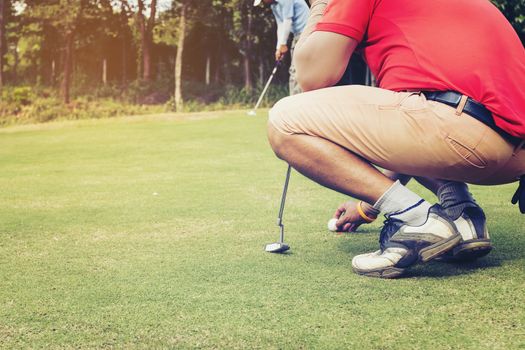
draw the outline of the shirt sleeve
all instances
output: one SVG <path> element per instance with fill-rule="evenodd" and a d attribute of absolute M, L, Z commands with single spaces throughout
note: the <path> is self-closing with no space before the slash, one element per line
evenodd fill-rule
<path fill-rule="evenodd" d="M 292 0 L 280 0 L 279 3 L 282 4 L 282 8 L 283 20 L 289 19 L 294 17 L 294 1 Z"/>
<path fill-rule="evenodd" d="M 287 44 L 288 38 L 291 32 L 292 23 L 292 19 L 288 18 L 283 21 L 283 23 L 278 26 L 278 38 L 277 47 Z"/>
<path fill-rule="evenodd" d="M 282 19 L 280 17 L 277 9 L 272 8 L 272 10 L 275 20 L 277 24 L 282 23 Z"/>
<path fill-rule="evenodd" d="M 338 33 L 352 38 L 360 42 L 361 42 L 367 30 L 368 26 L 374 7 L 375 0 L 332 0 L 327 7 L 323 16 L 316 26 L 315 31 L 324 31 Z"/>

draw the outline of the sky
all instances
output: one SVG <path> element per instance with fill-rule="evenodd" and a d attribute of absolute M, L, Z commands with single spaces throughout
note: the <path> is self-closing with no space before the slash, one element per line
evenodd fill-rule
<path fill-rule="evenodd" d="M 158 4 L 158 7 L 160 11 L 168 9 L 171 6 L 172 0 L 157 0 Z M 135 5 L 136 5 L 137 1 L 135 0 L 129 0 L 129 3 Z M 150 0 L 146 0 L 146 2 L 149 6 Z"/>
<path fill-rule="evenodd" d="M 158 4 L 158 9 L 159 11 L 163 11 L 169 9 L 173 0 L 157 0 Z M 14 3 L 14 7 L 17 12 L 22 12 L 25 7 L 23 0 L 15 0 Z M 129 0 L 129 4 L 135 5 L 137 4 L 137 0 Z M 150 0 L 145 0 L 148 5 L 152 1 Z"/>

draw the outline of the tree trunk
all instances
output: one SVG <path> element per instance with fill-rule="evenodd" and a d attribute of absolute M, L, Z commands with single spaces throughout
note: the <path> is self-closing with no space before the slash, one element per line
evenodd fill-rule
<path fill-rule="evenodd" d="M 208 53 L 206 61 L 205 78 L 205 82 L 206 86 L 209 86 L 211 81 L 211 58 L 209 54 Z"/>
<path fill-rule="evenodd" d="M 214 75 L 213 80 L 215 85 L 218 85 L 220 82 L 220 66 L 217 64 L 215 64 Z"/>
<path fill-rule="evenodd" d="M 231 75 L 230 65 L 231 61 L 228 55 L 227 49 L 227 45 L 221 45 L 220 42 L 227 42 L 227 38 L 228 32 L 227 28 L 228 14 L 224 6 L 220 6 L 220 19 L 221 17 L 220 25 L 219 38 L 217 41 L 218 45 L 217 47 L 219 51 L 217 56 L 217 62 L 222 62 L 217 64 L 216 73 L 216 83 L 220 83 L 221 68 L 223 73 L 223 83 L 226 85 L 230 85 L 232 80 Z"/>
<path fill-rule="evenodd" d="M 262 59 L 259 62 L 259 85 L 262 86 L 265 84 L 264 67 L 264 63 Z"/>
<path fill-rule="evenodd" d="M 143 40 L 143 79 L 147 81 L 150 81 L 152 76 L 151 67 L 151 41 L 149 37 L 148 33 L 144 33 L 145 37 Z"/>
<path fill-rule="evenodd" d="M 127 91 L 127 50 L 125 37 L 122 43 L 122 50 L 121 71 L 121 84 L 123 89 Z"/>
<path fill-rule="evenodd" d="M 70 95 L 71 75 L 72 71 L 73 51 L 73 47 L 74 35 L 73 31 L 68 31 L 66 35 L 66 39 L 64 55 L 63 66 L 63 75 L 61 87 L 61 92 L 64 104 L 68 104 L 70 101 Z"/>
<path fill-rule="evenodd" d="M 177 53 L 175 63 L 175 90 L 174 94 L 175 102 L 175 111 L 181 111 L 183 107 L 182 90 L 182 81 L 181 77 L 182 73 L 182 63 L 184 44 L 186 32 L 186 13 L 188 4 L 184 3 L 182 6 L 181 11 L 179 29 L 178 33 L 179 37 L 177 47 Z"/>
<path fill-rule="evenodd" d="M 121 62 L 121 83 L 123 90 L 127 90 L 127 47 L 126 42 L 128 37 L 127 34 L 128 26 L 127 28 L 128 18 L 125 10 L 124 1 L 121 4 L 121 29 L 122 37 L 121 44 L 122 42 L 121 53 L 122 57 Z"/>
<path fill-rule="evenodd" d="M 137 23 L 141 39 L 142 65 L 142 76 L 145 81 L 150 81 L 152 77 L 152 57 L 153 35 L 153 31 L 155 24 L 156 10 L 157 4 L 157 0 L 152 0 L 150 6 L 150 13 L 147 24 L 143 13 L 145 7 L 144 4 L 144 0 L 138 0 L 138 4 Z"/>
<path fill-rule="evenodd" d="M 54 86 L 56 81 L 56 63 L 55 59 L 53 59 L 51 65 L 51 85 Z"/>
<path fill-rule="evenodd" d="M 247 39 L 244 44 L 244 50 L 243 54 L 244 62 L 245 89 L 249 90 L 253 90 L 253 85 L 251 73 L 251 67 L 250 56 L 252 49 L 251 37 L 252 29 L 252 21 L 251 6 L 247 16 L 248 23 L 247 21 L 246 37 Z"/>
<path fill-rule="evenodd" d="M 250 90 L 253 88 L 253 85 L 251 77 L 251 67 L 249 58 L 247 54 L 243 56 L 244 65 L 244 71 L 245 83 L 244 85 L 245 89 Z"/>
<path fill-rule="evenodd" d="M 5 31 L 6 25 L 6 9 L 8 0 L 0 0 L 0 101 L 4 84 L 4 61 L 5 45 L 6 41 L 5 39 L 6 35 Z"/>
<path fill-rule="evenodd" d="M 137 61 L 137 79 L 142 79 L 144 74 L 144 66 L 145 44 L 145 29 L 146 31 L 145 25 L 145 21 L 143 12 L 144 10 L 144 0 L 137 0 L 138 7 L 137 16 L 136 15 L 137 30 L 138 30 L 141 42 L 140 49 Z"/>
<path fill-rule="evenodd" d="M 225 86 L 226 85 L 230 85 L 232 82 L 232 76 L 230 66 L 230 60 L 226 51 L 223 51 L 222 59 L 223 63 L 224 79 Z"/>
<path fill-rule="evenodd" d="M 102 81 L 105 86 L 107 85 L 107 59 L 105 58 L 103 59 L 102 70 Z"/>
<path fill-rule="evenodd" d="M 19 43 L 17 40 L 14 50 L 14 63 L 13 70 L 12 83 L 16 85 L 18 80 L 18 74 L 17 76 L 18 71 L 19 59 Z"/>

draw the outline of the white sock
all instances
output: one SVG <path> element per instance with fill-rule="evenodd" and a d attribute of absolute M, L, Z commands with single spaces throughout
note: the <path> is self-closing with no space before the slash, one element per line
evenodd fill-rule
<path fill-rule="evenodd" d="M 411 226 L 420 226 L 426 222 L 429 209 L 432 205 L 404 186 L 397 180 L 381 197 L 373 206 L 389 217 L 390 217 L 400 220 Z"/>

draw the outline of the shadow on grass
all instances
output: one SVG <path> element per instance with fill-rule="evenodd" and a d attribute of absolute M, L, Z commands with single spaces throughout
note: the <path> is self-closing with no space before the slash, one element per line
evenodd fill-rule
<path fill-rule="evenodd" d="M 513 246 L 504 245 L 499 249 L 495 249 L 488 255 L 471 262 L 459 262 L 453 263 L 434 261 L 424 264 L 418 264 L 408 269 L 403 278 L 412 278 L 431 277 L 435 278 L 456 276 L 465 275 L 485 270 L 501 267 L 505 262 L 524 258 L 521 249 L 515 249 L 516 245 L 522 244 L 524 242 L 514 242 Z M 361 238 L 357 240 L 343 240 L 338 243 L 338 248 L 353 257 L 356 255 L 374 251 L 378 249 L 377 235 L 371 235 L 370 239 L 363 240 L 363 235 L 359 235 Z"/>
<path fill-rule="evenodd" d="M 448 277 L 464 275 L 474 273 L 480 271 L 501 267 L 501 259 L 490 257 L 484 257 L 472 262 L 466 263 L 451 263 L 432 261 L 426 264 L 419 264 L 408 270 L 404 276 L 406 278 L 434 277 L 432 278 Z"/>
<path fill-rule="evenodd" d="M 287 256 L 292 256 L 295 254 L 289 250 L 289 251 L 282 253 L 270 253 L 270 254 L 278 256 L 289 257 Z"/>

